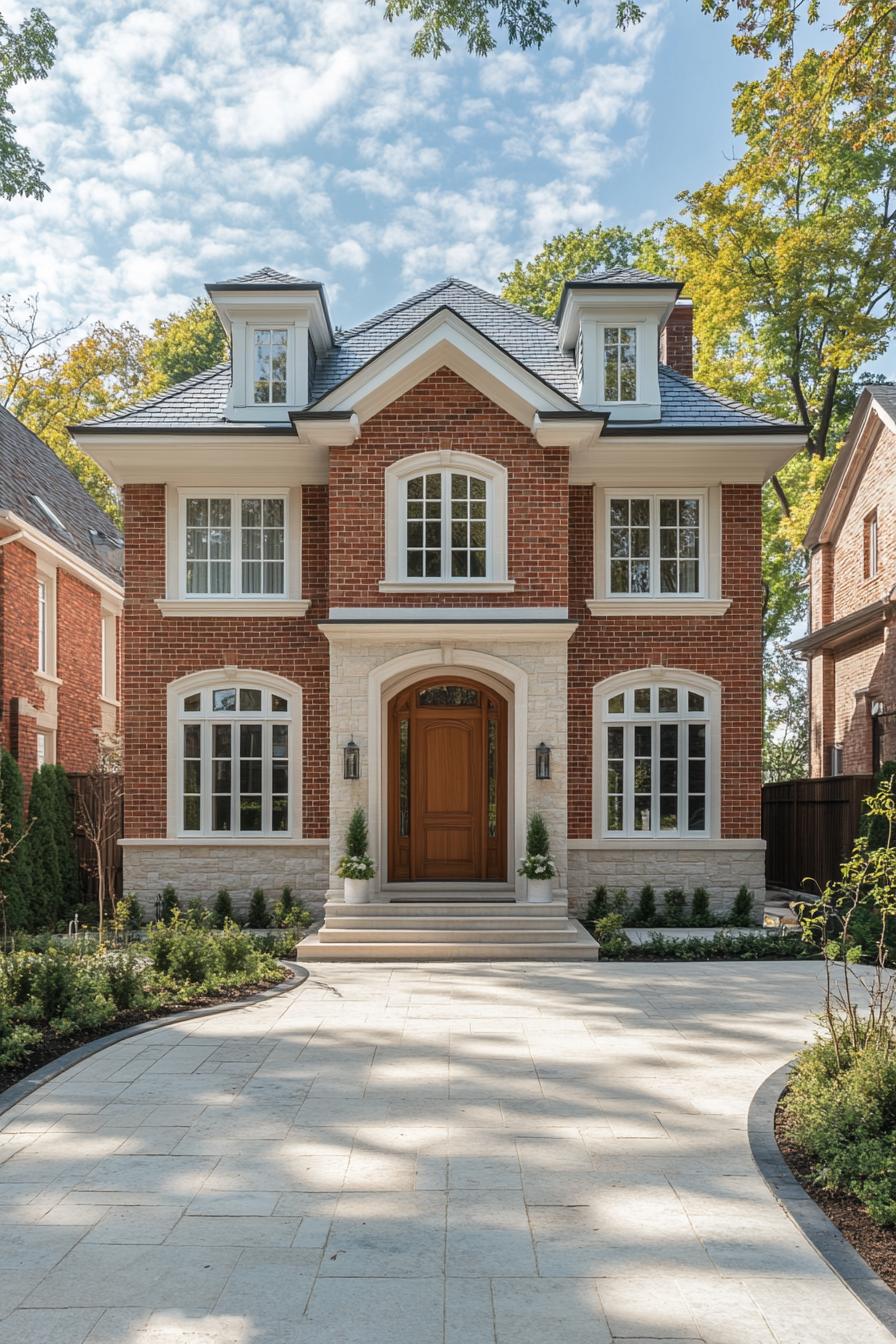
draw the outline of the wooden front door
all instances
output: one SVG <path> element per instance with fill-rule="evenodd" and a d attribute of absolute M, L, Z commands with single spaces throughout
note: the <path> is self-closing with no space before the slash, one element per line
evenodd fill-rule
<path fill-rule="evenodd" d="M 389 877 L 390 881 L 470 882 L 506 880 L 506 702 L 492 690 L 465 678 L 441 678 L 418 683 L 392 699 L 389 712 Z"/>

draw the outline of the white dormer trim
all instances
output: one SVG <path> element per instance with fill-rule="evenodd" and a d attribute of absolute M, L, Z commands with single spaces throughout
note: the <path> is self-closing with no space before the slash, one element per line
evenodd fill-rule
<path fill-rule="evenodd" d="M 282 292 L 250 290 L 214 290 L 210 295 L 220 320 L 231 339 L 232 383 L 228 397 L 227 412 L 230 417 L 249 422 L 287 422 L 290 410 L 306 406 L 309 399 L 309 366 L 311 351 L 322 354 L 330 348 L 331 340 L 321 291 L 316 289 L 286 289 Z M 269 327 L 286 329 L 288 333 L 287 399 L 285 403 L 255 405 L 253 395 L 253 346 L 255 329 Z"/>
<path fill-rule="evenodd" d="M 674 306 L 674 293 L 667 288 L 629 289 L 620 287 L 613 289 L 571 289 L 568 293 L 562 317 L 558 342 L 561 349 L 571 350 L 580 346 L 580 402 L 584 408 L 609 412 L 614 423 L 629 420 L 646 421 L 659 420 L 661 416 L 658 370 L 659 366 L 659 334 Z M 608 400 L 603 382 L 603 332 L 607 326 L 635 327 L 637 334 L 637 400 L 630 402 Z"/>

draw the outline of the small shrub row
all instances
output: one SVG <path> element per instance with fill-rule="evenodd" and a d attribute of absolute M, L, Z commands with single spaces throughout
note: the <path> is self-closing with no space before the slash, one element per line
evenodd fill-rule
<path fill-rule="evenodd" d="M 263 888 L 256 888 L 252 893 L 245 920 L 241 920 L 234 910 L 231 894 L 225 887 L 218 891 L 210 908 L 200 897 L 193 897 L 184 910 L 174 887 L 169 885 L 158 895 L 156 903 L 157 922 L 170 925 L 176 916 L 182 914 L 187 921 L 196 926 L 223 929 L 228 921 L 260 929 L 274 928 L 295 930 L 306 927 L 312 922 L 312 916 L 301 898 L 294 896 L 291 887 L 284 887 L 281 896 L 270 911 Z"/>
<path fill-rule="evenodd" d="M 666 961 L 819 959 L 820 951 L 796 932 L 774 933 L 753 932 L 739 933 L 721 929 L 710 938 L 693 937 L 671 938 L 658 931 L 640 943 L 633 943 L 626 933 L 619 913 L 611 913 L 598 920 L 593 933 L 599 943 L 601 960 L 662 960 Z"/>
<path fill-rule="evenodd" d="M 22 777 L 16 759 L 6 750 L 0 747 L 0 816 L 3 820 L 2 847 L 6 855 L 0 866 L 0 931 L 33 930 L 56 927 L 58 921 L 65 922 L 79 899 L 80 875 L 74 847 L 72 794 L 70 782 L 61 766 L 45 764 L 33 774 L 27 816 L 24 810 L 24 791 Z"/>
<path fill-rule="evenodd" d="M 661 909 L 658 904 L 654 887 L 645 883 L 634 902 L 624 887 L 610 895 L 605 886 L 597 886 L 587 908 L 584 923 L 593 931 L 597 923 L 609 915 L 619 915 L 621 927 L 659 928 L 668 927 L 749 927 L 755 925 L 752 894 L 746 886 L 742 886 L 736 897 L 729 915 L 720 919 L 712 914 L 709 894 L 704 887 L 696 887 L 689 900 L 685 891 L 679 887 L 670 888 L 663 893 Z"/>
<path fill-rule="evenodd" d="M 62 1036 L 91 1031 L 113 1021 L 118 1014 L 136 1009 L 152 1010 L 211 994 L 220 989 L 281 981 L 284 973 L 275 958 L 281 949 L 265 946 L 227 919 L 220 933 L 176 913 L 169 924 L 153 924 L 144 943 L 102 950 L 87 942 L 22 949 L 0 955 L 0 1068 L 20 1062 L 49 1032 Z"/>

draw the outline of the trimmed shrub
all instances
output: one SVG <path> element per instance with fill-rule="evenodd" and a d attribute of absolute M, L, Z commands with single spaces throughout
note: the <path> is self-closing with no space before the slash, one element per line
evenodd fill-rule
<path fill-rule="evenodd" d="M 183 915 L 184 921 L 189 923 L 195 927 L 209 927 L 211 923 L 211 915 L 201 897 L 193 896 L 188 903 Z"/>
<path fill-rule="evenodd" d="M 248 909 L 247 922 L 250 927 L 257 928 L 266 928 L 270 926 L 271 918 L 263 888 L 256 888 L 252 894 Z"/>
<path fill-rule="evenodd" d="M 705 888 L 699 887 L 694 890 L 691 900 L 691 924 L 695 927 L 705 927 L 713 924 L 713 918 L 710 907 L 709 895 Z"/>
<path fill-rule="evenodd" d="M 655 895 L 654 890 L 650 884 L 645 884 L 641 889 L 634 915 L 635 922 L 649 926 L 655 922 L 657 913 Z"/>
<path fill-rule="evenodd" d="M 612 913 L 619 915 L 624 923 L 629 916 L 631 904 L 626 887 L 620 887 L 615 890 L 610 901 L 610 908 Z"/>
<path fill-rule="evenodd" d="M 594 929 L 594 936 L 599 945 L 601 956 L 622 958 L 632 945 L 622 926 L 623 918 L 620 913 L 611 913 L 596 921 Z"/>
<path fill-rule="evenodd" d="M 110 953 L 105 960 L 105 971 L 109 994 L 118 1011 L 124 1011 L 139 1006 L 145 998 L 142 987 L 140 962 L 134 948 L 125 951 Z"/>
<path fill-rule="evenodd" d="M 526 846 L 527 855 L 542 855 L 546 856 L 550 854 L 550 843 L 548 830 L 542 814 L 536 811 L 530 816 L 528 824 Z"/>
<path fill-rule="evenodd" d="M 212 910 L 211 921 L 213 928 L 223 929 L 227 920 L 233 921 L 234 915 L 232 900 L 228 890 L 223 888 L 218 891 Z"/>
<path fill-rule="evenodd" d="M 587 906 L 585 918 L 586 924 L 593 927 L 595 923 L 609 913 L 608 893 L 605 886 L 599 885 L 594 890 Z"/>
<path fill-rule="evenodd" d="M 346 831 L 345 852 L 348 858 L 363 858 L 367 856 L 369 841 L 365 811 L 358 806 L 353 812 Z"/>
<path fill-rule="evenodd" d="M 6 927 L 10 930 L 29 927 L 31 911 L 31 887 L 30 858 L 27 845 L 22 839 L 24 827 L 23 781 L 17 762 L 5 748 L 0 748 L 0 841 L 0 848 L 7 849 L 15 848 L 9 858 L 0 865 L 0 894 L 4 899 Z M 0 931 L 2 931 L 2 916 L 0 916 Z"/>
<path fill-rule="evenodd" d="M 281 928 L 292 927 L 294 920 L 296 907 L 291 888 L 287 886 L 282 889 L 281 897 L 274 907 L 272 919 L 275 927 Z"/>
<path fill-rule="evenodd" d="M 74 841 L 74 807 L 72 785 L 62 765 L 46 766 L 54 782 L 55 804 L 55 817 L 62 901 L 66 915 L 79 903 L 81 896 L 81 876 Z"/>
<path fill-rule="evenodd" d="M 65 904 L 63 898 L 58 839 L 59 819 L 57 804 L 57 785 L 53 767 L 45 765 L 33 774 L 28 813 L 30 829 L 24 842 L 29 854 L 32 892 L 30 928 L 53 927 L 64 912 Z"/>
<path fill-rule="evenodd" d="M 734 927 L 748 927 L 754 924 L 753 911 L 754 898 L 748 887 L 744 885 L 740 889 L 734 901 L 730 915 L 727 922 Z"/>
<path fill-rule="evenodd" d="M 676 887 L 665 891 L 663 898 L 666 923 L 673 927 L 681 927 L 685 922 L 685 914 L 686 896 L 683 889 Z"/>
<path fill-rule="evenodd" d="M 162 923 L 170 925 L 173 921 L 176 913 L 180 912 L 181 904 L 174 887 L 169 884 L 160 892 L 160 919 Z"/>

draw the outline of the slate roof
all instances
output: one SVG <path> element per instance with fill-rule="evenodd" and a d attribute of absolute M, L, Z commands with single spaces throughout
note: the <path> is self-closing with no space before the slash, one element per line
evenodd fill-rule
<path fill-rule="evenodd" d="M 122 535 L 49 446 L 4 408 L 0 406 L 0 508 L 12 512 L 56 543 L 64 547 L 117 583 L 121 583 Z M 63 526 L 57 526 L 34 498 L 42 499 Z M 95 543 L 105 540 L 118 547 L 110 553 Z"/>
<path fill-rule="evenodd" d="M 306 288 L 322 288 L 321 282 L 299 278 L 268 267 L 264 267 L 251 273 L 233 279 L 215 282 L 205 286 L 209 292 L 221 289 L 274 289 L 295 287 Z"/>
<path fill-rule="evenodd" d="M 678 282 L 667 277 L 662 277 L 634 267 L 615 267 L 599 271 L 584 272 L 575 277 L 573 284 L 585 284 L 597 286 L 614 287 L 626 286 L 633 287 L 659 287 L 682 288 Z"/>
<path fill-rule="evenodd" d="M 528 312 L 465 281 L 451 277 L 340 334 L 333 349 L 318 360 L 312 383 L 310 407 L 415 327 L 441 309 L 452 310 L 559 393 L 575 403 L 579 389 L 574 356 L 558 348 L 556 323 Z M 245 430 L 245 423 L 225 419 L 230 373 L 229 364 L 221 364 L 137 405 L 90 422 L 79 429 L 217 429 Z M 791 427 L 743 406 L 662 365 L 660 369 L 661 421 L 613 423 L 612 413 L 605 433 L 677 432 L 681 430 L 746 432 Z M 618 267 L 602 274 L 638 276 L 631 283 L 644 283 L 647 273 Z"/>

